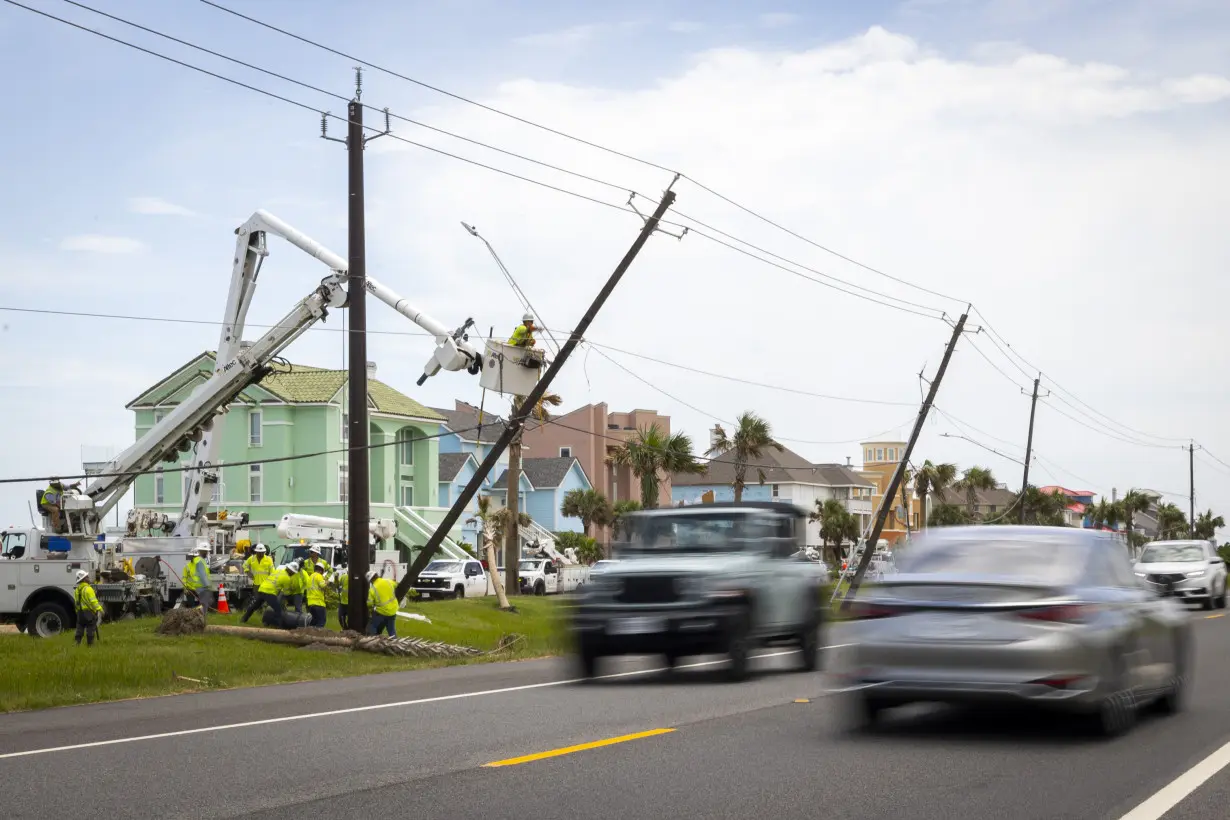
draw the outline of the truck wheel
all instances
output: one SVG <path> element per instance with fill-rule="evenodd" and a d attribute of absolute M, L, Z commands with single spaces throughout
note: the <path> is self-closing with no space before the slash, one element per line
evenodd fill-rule
<path fill-rule="evenodd" d="M 31 637 L 42 638 L 54 637 L 69 628 L 70 624 L 69 616 L 66 610 L 58 604 L 50 602 L 44 602 L 35 606 L 27 617 L 27 630 Z"/>
<path fill-rule="evenodd" d="M 732 622 L 727 638 L 727 654 L 729 658 L 729 666 L 727 672 L 727 678 L 733 682 L 740 682 L 746 680 L 749 674 L 751 642 L 750 629 L 750 617 L 748 613 L 742 613 Z"/>
<path fill-rule="evenodd" d="M 535 596 L 541 596 L 545 595 L 545 584 L 540 581 L 535 584 L 533 591 Z"/>
<path fill-rule="evenodd" d="M 800 640 L 801 662 L 801 671 L 816 671 L 819 667 L 820 631 L 820 619 L 818 614 L 812 616 L 804 627 Z"/>
<path fill-rule="evenodd" d="M 459 584 L 454 588 L 454 598 L 465 598 L 465 591 L 463 586 Z"/>
<path fill-rule="evenodd" d="M 595 677 L 597 672 L 598 656 L 593 650 L 581 645 L 577 654 L 579 672 L 582 678 L 587 679 L 591 679 Z"/>

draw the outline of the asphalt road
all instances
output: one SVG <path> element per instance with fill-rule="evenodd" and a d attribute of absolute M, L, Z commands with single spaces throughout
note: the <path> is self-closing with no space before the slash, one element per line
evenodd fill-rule
<path fill-rule="evenodd" d="M 665 674 L 648 661 L 623 661 L 603 671 L 617 676 L 584 685 L 568 681 L 573 671 L 564 659 L 462 667 L 63 709 L 0 717 L 0 772 L 6 791 L 5 817 L 119 816 L 124 817 L 497 817 L 501 818 L 652 817 L 902 818 L 955 820 L 997 818 L 1170 820 L 1230 817 L 1230 713 L 1224 682 L 1230 678 L 1230 619 L 1196 612 L 1197 670 L 1190 706 L 1180 716 L 1147 718 L 1128 736 L 1108 742 L 1089 738 L 1062 719 L 981 716 L 957 710 L 905 709 L 873 734 L 851 735 L 842 730 L 842 699 L 825 673 L 794 673 L 797 653 L 777 649 L 757 663 L 762 673 L 744 685 L 721 682 L 719 660 Z M 637 739 L 518 762 L 520 758 L 629 735 Z"/>

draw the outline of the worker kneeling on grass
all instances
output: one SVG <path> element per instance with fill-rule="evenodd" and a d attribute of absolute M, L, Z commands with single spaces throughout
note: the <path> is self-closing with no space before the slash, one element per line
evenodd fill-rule
<path fill-rule="evenodd" d="M 327 612 L 325 598 L 326 581 L 320 570 L 320 566 L 309 562 L 305 566 L 303 573 L 307 576 L 306 585 L 306 602 L 308 611 L 311 616 L 311 626 L 317 628 L 325 628 L 327 620 Z"/>
<path fill-rule="evenodd" d="M 266 575 L 262 580 L 257 588 L 256 594 L 246 609 L 240 623 L 246 623 L 257 610 L 266 606 L 276 614 L 277 622 L 281 621 L 283 608 L 279 595 L 279 584 L 285 589 L 290 576 L 286 566 L 282 565 Z"/>
<path fill-rule="evenodd" d="M 380 577 L 378 571 L 372 569 L 367 576 L 369 584 L 368 605 L 372 610 L 367 634 L 378 635 L 385 630 L 390 637 L 396 638 L 396 615 L 399 609 L 395 584 L 389 579 Z"/>
<path fill-rule="evenodd" d="M 88 581 L 89 573 L 84 570 L 79 570 L 76 574 L 76 580 L 74 594 L 77 626 L 74 641 L 79 646 L 84 635 L 87 641 L 87 646 L 93 646 L 96 636 L 98 623 L 104 610 L 99 601 L 93 588 Z"/>

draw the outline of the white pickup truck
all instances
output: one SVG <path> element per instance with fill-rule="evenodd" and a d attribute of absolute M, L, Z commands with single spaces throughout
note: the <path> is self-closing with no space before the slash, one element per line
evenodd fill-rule
<path fill-rule="evenodd" d="M 523 559 L 517 568 L 521 594 L 545 595 L 570 592 L 583 585 L 589 576 L 590 567 L 583 565 L 562 565 L 551 559 Z"/>
<path fill-rule="evenodd" d="M 494 590 L 482 565 L 478 560 L 432 560 L 418 576 L 413 588 L 423 598 L 449 598 L 478 597 L 493 594 Z"/>

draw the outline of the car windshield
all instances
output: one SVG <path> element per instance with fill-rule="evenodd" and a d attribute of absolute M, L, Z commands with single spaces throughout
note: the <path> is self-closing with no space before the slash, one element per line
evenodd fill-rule
<path fill-rule="evenodd" d="M 445 573 L 456 573 L 461 571 L 461 563 L 453 561 L 431 561 L 424 570 L 428 572 Z"/>
<path fill-rule="evenodd" d="M 919 539 L 895 556 L 896 572 L 907 575 L 946 574 L 1008 578 L 1028 583 L 1061 584 L 1073 581 L 1081 572 L 1088 558 L 1087 546 L 1071 538 L 1029 534 L 1015 537 L 988 535 L 946 535 L 937 533 Z"/>
<path fill-rule="evenodd" d="M 1202 561 L 1204 557 L 1204 549 L 1198 545 L 1151 545 L 1144 550 L 1140 558 L 1140 563 L 1191 562 Z"/>
<path fill-rule="evenodd" d="M 629 516 L 623 534 L 626 540 L 621 546 L 626 550 L 638 552 L 670 553 L 677 552 L 718 552 L 741 551 L 768 538 L 790 536 L 793 522 L 790 517 L 770 512 L 741 512 L 734 509 L 711 512 Z"/>
<path fill-rule="evenodd" d="M 528 572 L 536 571 L 542 562 L 538 561 L 521 561 L 518 567 L 519 571 Z"/>

